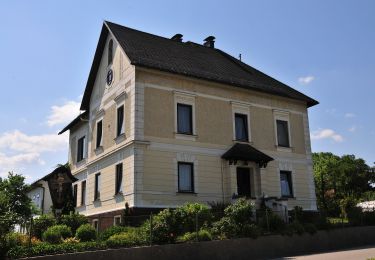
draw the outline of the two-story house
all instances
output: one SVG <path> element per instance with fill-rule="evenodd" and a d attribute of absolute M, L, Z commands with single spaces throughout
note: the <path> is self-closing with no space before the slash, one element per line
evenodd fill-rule
<path fill-rule="evenodd" d="M 318 102 L 214 47 L 215 38 L 211 36 L 206 38 L 203 44 L 182 41 L 182 34 L 177 34 L 170 39 L 128 28 L 109 22 L 104 22 L 81 105 L 82 114 L 60 132 L 70 131 L 69 160 L 73 175 L 79 180 L 73 183 L 77 202 L 77 211 L 90 217 L 98 227 L 109 223 L 99 223 L 101 215 L 117 223 L 126 202 L 138 215 L 151 210 L 177 206 L 187 202 L 231 202 L 233 198 L 243 195 L 258 201 L 262 196 L 286 199 L 289 210 L 297 205 L 306 210 L 317 210 L 313 178 L 308 116 L 308 108 L 317 104 Z"/>

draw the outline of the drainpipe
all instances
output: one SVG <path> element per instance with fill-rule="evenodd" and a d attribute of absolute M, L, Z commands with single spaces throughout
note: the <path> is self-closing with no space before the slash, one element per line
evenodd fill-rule
<path fill-rule="evenodd" d="M 222 200 L 223 204 L 225 203 L 224 188 L 224 163 L 222 158 L 221 161 L 221 178 L 222 194 Z"/>
<path fill-rule="evenodd" d="M 43 191 L 42 195 L 43 193 L 42 198 L 42 208 L 41 206 L 42 216 L 44 213 L 44 209 L 45 195 L 45 187 L 44 186 L 40 187 L 44 190 Z"/>

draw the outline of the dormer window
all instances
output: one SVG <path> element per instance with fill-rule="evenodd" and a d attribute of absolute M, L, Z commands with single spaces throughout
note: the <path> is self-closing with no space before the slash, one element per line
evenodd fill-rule
<path fill-rule="evenodd" d="M 111 39 L 108 44 L 108 66 L 112 64 L 113 60 L 113 40 Z"/>

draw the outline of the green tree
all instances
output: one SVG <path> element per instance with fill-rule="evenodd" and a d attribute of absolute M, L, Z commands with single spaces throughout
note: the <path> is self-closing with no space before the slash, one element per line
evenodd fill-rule
<path fill-rule="evenodd" d="M 374 190 L 373 183 L 375 174 L 362 158 L 357 158 L 353 155 L 344 155 L 340 157 L 331 153 L 314 153 L 313 158 L 314 178 L 316 190 L 317 201 L 319 209 L 330 215 L 336 215 L 340 214 L 340 202 L 350 197 L 351 198 L 359 201 Z"/>
<path fill-rule="evenodd" d="M 7 178 L 0 178 L 0 257 L 4 252 L 4 243 L 5 235 L 12 230 L 16 224 L 20 224 L 24 223 L 29 220 L 33 212 L 31 200 L 27 195 L 27 193 L 29 186 L 25 184 L 23 176 L 15 174 L 10 172 Z"/>

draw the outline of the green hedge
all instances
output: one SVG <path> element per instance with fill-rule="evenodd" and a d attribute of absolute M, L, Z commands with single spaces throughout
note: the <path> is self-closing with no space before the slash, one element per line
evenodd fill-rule
<path fill-rule="evenodd" d="M 43 233 L 42 238 L 43 236 L 43 241 L 53 244 L 61 243 L 63 239 L 65 239 L 72 236 L 71 228 L 65 225 L 56 225 L 51 227 L 50 227 Z"/>
<path fill-rule="evenodd" d="M 20 246 L 14 247 L 8 251 L 8 257 L 12 259 L 36 256 L 49 255 L 79 252 L 96 250 L 107 249 L 106 243 L 102 242 L 91 242 L 73 243 L 51 244 L 43 242 L 30 248 L 26 246 Z"/>
<path fill-rule="evenodd" d="M 75 237 L 79 239 L 79 240 L 83 242 L 87 242 L 95 240 L 97 236 L 97 233 L 95 229 L 92 225 L 88 224 L 83 224 L 85 225 L 82 225 L 77 229 Z"/>

